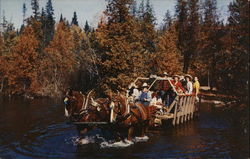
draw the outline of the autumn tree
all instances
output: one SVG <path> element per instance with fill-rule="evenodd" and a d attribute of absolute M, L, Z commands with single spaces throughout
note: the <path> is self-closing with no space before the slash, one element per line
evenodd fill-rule
<path fill-rule="evenodd" d="M 152 65 L 153 63 L 153 67 L 155 70 L 156 74 L 161 74 L 165 71 L 172 75 L 175 74 L 181 73 L 182 67 L 182 58 L 181 54 L 176 45 L 177 37 L 175 26 L 173 25 L 163 35 L 159 37 L 157 45 L 157 49 L 156 53 L 152 55 L 153 59 L 154 59 Z"/>
<path fill-rule="evenodd" d="M 43 87 L 42 94 L 60 95 L 60 94 L 62 90 L 61 89 L 66 87 L 69 86 L 69 82 L 71 75 L 73 72 L 76 66 L 76 56 L 73 52 L 74 46 L 73 37 L 69 27 L 64 23 L 66 22 L 59 22 L 61 23 L 57 24 L 55 33 L 53 39 L 45 50 L 45 57 L 41 64 L 43 72 L 42 71 L 43 83 Z"/>
<path fill-rule="evenodd" d="M 7 75 L 8 79 L 8 83 L 12 94 L 30 93 L 36 91 L 36 90 L 39 86 L 37 85 L 39 85 L 37 81 L 37 72 L 36 65 L 38 54 L 39 43 L 37 39 L 36 38 L 35 33 L 32 27 L 30 26 L 26 26 L 28 27 L 25 27 L 21 35 L 18 37 L 16 45 L 14 46 L 12 50 L 13 52 L 11 57 L 10 63 L 8 66 Z"/>

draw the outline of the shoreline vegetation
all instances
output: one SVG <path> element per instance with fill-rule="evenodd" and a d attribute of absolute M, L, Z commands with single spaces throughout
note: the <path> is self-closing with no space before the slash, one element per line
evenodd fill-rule
<path fill-rule="evenodd" d="M 228 5 L 229 16 L 226 23 L 218 19 L 216 0 L 206 0 L 201 3 L 197 0 L 178 0 L 174 16 L 168 10 L 160 27 L 156 27 L 156 20 L 153 7 L 149 0 L 140 1 L 126 0 L 109 0 L 106 9 L 103 13 L 96 28 L 91 27 L 87 21 L 83 29 L 78 24 L 77 12 L 73 13 L 72 21 L 64 18 L 62 13 L 60 21 L 55 21 L 52 0 L 47 0 L 46 8 L 41 8 L 38 0 L 31 0 L 33 15 L 26 18 L 27 7 L 23 4 L 23 13 L 19 15 L 23 17 L 23 24 L 21 28 L 14 28 L 12 23 L 7 21 L 5 17 L 1 17 L 3 22 L 0 26 L 0 95 L 7 96 L 22 96 L 29 99 L 44 97 L 62 97 L 68 88 L 86 92 L 92 88 L 97 88 L 102 96 L 116 90 L 126 90 L 129 83 L 139 76 L 148 76 L 152 74 L 160 75 L 165 71 L 172 75 L 177 74 L 190 74 L 199 78 L 201 85 L 210 85 L 212 90 L 217 87 L 218 91 L 203 91 L 202 94 L 208 98 L 235 98 L 236 103 L 248 108 L 249 98 L 249 17 L 249 0 L 235 0 Z"/>

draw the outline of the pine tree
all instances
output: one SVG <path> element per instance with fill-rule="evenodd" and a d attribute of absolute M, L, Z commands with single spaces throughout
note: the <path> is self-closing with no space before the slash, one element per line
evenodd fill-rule
<path fill-rule="evenodd" d="M 78 23 L 77 16 L 76 12 L 74 12 L 72 20 L 71 25 L 74 25 L 78 26 Z"/>
<path fill-rule="evenodd" d="M 45 22 L 44 26 L 45 26 L 44 30 L 45 40 L 45 46 L 49 44 L 48 43 L 52 40 L 54 32 L 54 27 L 55 23 L 54 16 L 54 11 L 53 6 L 51 0 L 48 0 L 46 6 Z"/>
<path fill-rule="evenodd" d="M 27 12 L 26 3 L 23 3 L 23 9 L 22 7 L 23 17 L 23 26 L 25 24 L 26 12 Z"/>
<path fill-rule="evenodd" d="M 63 15 L 61 13 L 59 22 L 63 22 L 64 20 Z"/>
<path fill-rule="evenodd" d="M 140 5 L 139 10 L 139 18 L 140 30 L 142 34 L 142 45 L 144 49 L 151 53 L 155 51 L 155 45 L 156 41 L 155 41 L 157 37 L 156 30 L 155 32 L 156 19 L 154 15 L 154 11 L 152 5 L 151 5 L 149 0 L 146 1 L 146 5 L 144 4 L 144 0 L 143 0 Z"/>
<path fill-rule="evenodd" d="M 130 15 L 129 10 L 132 0 L 110 0 L 105 13 L 106 17 L 106 21 L 101 21 L 98 28 L 95 33 L 98 41 L 97 52 L 100 57 L 99 66 L 100 74 L 102 78 L 102 88 L 104 91 L 115 90 L 122 90 L 128 86 L 128 85 L 134 78 L 147 73 L 147 69 L 145 69 L 146 61 L 145 53 L 143 48 L 141 47 L 140 40 L 141 35 L 138 31 L 138 24 L 134 18 Z"/>
<path fill-rule="evenodd" d="M 173 19 L 172 18 L 169 10 L 168 9 L 163 20 L 163 23 L 161 28 L 162 32 L 164 32 L 171 26 Z"/>
<path fill-rule="evenodd" d="M 40 12 L 39 14 L 39 4 L 38 0 L 31 0 L 31 4 L 33 12 L 35 19 L 39 16 Z"/>
<path fill-rule="evenodd" d="M 200 56 L 199 60 L 203 61 L 203 66 L 205 66 L 206 72 L 207 73 L 202 75 L 204 76 L 208 76 L 209 74 L 210 83 L 209 83 L 211 90 L 215 85 L 217 77 L 216 73 L 216 69 L 218 54 L 220 53 L 221 49 L 221 45 L 222 45 L 220 41 L 222 37 L 220 37 L 224 34 L 220 34 L 220 30 L 216 29 L 220 27 L 220 26 L 217 13 L 217 7 L 216 1 L 210 0 L 206 0 L 203 5 L 204 11 L 204 19 L 202 23 L 199 40 L 200 39 L 202 40 L 199 42 L 199 46 L 200 52 L 198 56 Z M 201 68 L 197 68 L 198 70 L 202 70 Z M 206 40 L 206 43 L 202 42 Z"/>
<path fill-rule="evenodd" d="M 85 22 L 84 30 L 87 34 L 88 33 L 91 31 L 90 25 L 89 27 L 88 21 Z"/>
<path fill-rule="evenodd" d="M 198 44 L 199 23 L 199 9 L 198 0 L 187 0 L 189 1 L 183 0 L 178 0 L 176 8 L 177 25 L 176 25 L 178 33 L 178 39 L 177 44 L 178 48 L 181 52 L 184 58 L 183 72 L 186 73 L 188 72 L 190 66 L 195 59 L 195 53 L 197 52 Z"/>
<path fill-rule="evenodd" d="M 238 99 L 242 101 L 247 103 L 248 99 L 247 95 L 249 92 L 249 61 L 248 63 L 249 57 L 249 10 L 250 2 L 247 0 L 237 0 L 230 3 L 229 7 L 230 15 L 228 19 L 229 23 L 228 25 L 229 29 L 228 39 L 229 43 L 227 47 L 230 54 L 226 60 L 231 62 L 228 64 L 225 60 L 225 64 L 227 74 L 227 78 L 225 78 L 225 81 L 231 81 L 229 91 L 235 93 L 239 97 Z"/>
<path fill-rule="evenodd" d="M 130 7 L 130 14 L 135 17 L 137 16 L 137 11 L 138 13 L 137 8 L 137 4 L 136 0 L 133 0 L 132 5 Z"/>

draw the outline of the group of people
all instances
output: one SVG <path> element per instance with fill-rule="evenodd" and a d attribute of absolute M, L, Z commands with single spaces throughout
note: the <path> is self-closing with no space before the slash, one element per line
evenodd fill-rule
<path fill-rule="evenodd" d="M 156 91 L 151 92 L 147 83 L 143 83 L 141 87 L 139 87 L 134 83 L 131 84 L 129 88 L 129 95 L 135 103 L 136 102 L 140 102 L 146 106 L 153 105 L 158 106 L 156 105 L 161 105 L 170 106 L 177 94 L 180 94 L 195 95 L 197 100 L 199 99 L 198 97 L 200 86 L 200 84 L 197 77 L 194 78 L 194 82 L 192 82 L 193 80 L 192 76 L 188 74 L 187 74 L 183 76 L 175 75 L 171 77 L 168 73 L 164 72 L 160 81 L 160 82 L 155 90 Z"/>

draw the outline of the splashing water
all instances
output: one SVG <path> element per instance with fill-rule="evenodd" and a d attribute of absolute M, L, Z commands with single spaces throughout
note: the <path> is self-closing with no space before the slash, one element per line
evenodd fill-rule
<path fill-rule="evenodd" d="M 141 137 L 135 137 L 135 139 L 133 140 L 135 143 L 140 142 L 146 142 L 150 139 L 149 138 L 148 136 L 145 136 Z"/>
<path fill-rule="evenodd" d="M 101 143 L 100 146 L 102 148 L 125 148 L 130 146 L 134 144 L 134 142 L 130 141 L 126 139 L 127 140 L 115 142 L 108 142 L 106 141 Z"/>

